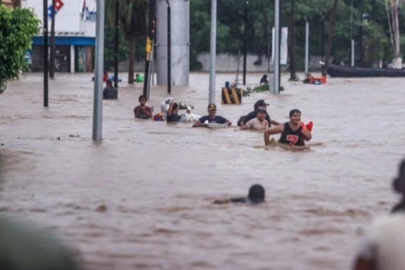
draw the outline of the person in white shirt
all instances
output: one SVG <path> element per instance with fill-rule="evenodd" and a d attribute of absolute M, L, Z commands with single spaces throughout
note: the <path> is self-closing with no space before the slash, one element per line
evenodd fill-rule
<path fill-rule="evenodd" d="M 395 206 L 391 215 L 381 217 L 374 221 L 370 227 L 362 244 L 362 246 L 355 260 L 353 270 L 404 270 L 405 268 L 405 213 L 405 159 L 400 166 L 399 178 L 394 179 L 393 185 L 393 189 L 402 195 L 402 199 L 400 203 Z"/>

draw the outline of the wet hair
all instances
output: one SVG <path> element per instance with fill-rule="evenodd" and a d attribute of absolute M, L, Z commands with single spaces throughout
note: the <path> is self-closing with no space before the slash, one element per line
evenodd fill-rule
<path fill-rule="evenodd" d="M 290 118 L 296 113 L 302 114 L 301 113 L 301 111 L 297 109 L 294 109 L 289 112 L 289 116 Z"/>
<path fill-rule="evenodd" d="M 141 99 L 143 99 L 147 100 L 147 99 L 145 95 L 140 95 L 138 100 L 140 103 Z"/>
<path fill-rule="evenodd" d="M 172 109 L 173 110 L 174 110 L 178 109 L 178 104 L 176 103 L 174 103 Z"/>
<path fill-rule="evenodd" d="M 261 202 L 265 200 L 265 190 L 261 185 L 257 184 L 256 184 L 252 186 L 251 187 L 249 190 L 248 199 L 254 202 Z"/>

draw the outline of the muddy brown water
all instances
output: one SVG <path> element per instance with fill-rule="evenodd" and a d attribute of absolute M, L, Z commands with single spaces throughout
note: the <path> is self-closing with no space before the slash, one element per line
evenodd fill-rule
<path fill-rule="evenodd" d="M 42 74 L 29 74 L 12 83 L 0 98 L 0 145 L 0 193 L 0 210 L 7 215 L 39 224 L 44 230 L 56 233 L 81 254 L 81 262 L 86 269 L 349 269 L 365 228 L 372 218 L 388 211 L 397 199 L 389 189 L 400 160 L 405 155 L 405 125 L 402 119 L 405 114 L 405 79 L 393 78 L 359 79 L 331 79 L 327 85 L 305 85 L 295 82 L 287 82 L 288 76 L 282 76 L 282 84 L 287 90 L 278 96 L 263 93 L 243 98 L 243 105 L 220 105 L 220 88 L 234 74 L 218 74 L 216 99 L 219 114 L 236 123 L 240 115 L 250 112 L 256 100 L 263 98 L 270 103 L 269 111 L 272 118 L 281 122 L 287 121 L 289 109 L 300 108 L 304 122 L 314 121 L 313 139 L 310 151 L 292 152 L 276 147 L 263 149 L 263 134 L 234 129 L 191 129 L 191 124 L 168 125 L 160 122 L 133 120 L 133 110 L 142 91 L 142 85 L 128 86 L 123 82 L 117 101 L 104 101 L 103 142 L 97 145 L 91 141 L 93 93 L 92 75 L 56 75 L 56 80 L 50 82 L 50 108 L 42 108 Z M 178 100 L 195 106 L 193 113 L 204 115 L 207 107 L 209 75 L 196 73 L 191 75 L 189 88 L 173 87 L 173 96 Z M 249 186 L 260 182 L 267 190 L 267 203 L 257 207 L 238 205 L 213 205 L 212 200 L 247 194 Z M 149 104 L 158 110 L 161 101 L 167 96 L 165 87 L 153 87 Z M 248 85 L 258 82 L 262 74 L 248 74 Z"/>

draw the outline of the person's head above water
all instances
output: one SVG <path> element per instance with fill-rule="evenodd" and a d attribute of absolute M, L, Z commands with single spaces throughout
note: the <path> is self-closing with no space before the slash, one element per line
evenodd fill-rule
<path fill-rule="evenodd" d="M 109 78 L 106 82 L 107 87 L 112 87 L 112 82 Z"/>
<path fill-rule="evenodd" d="M 394 179 L 393 184 L 393 188 L 395 192 L 405 195 L 405 158 L 401 163 L 399 167 L 399 173 L 398 177 Z"/>
<path fill-rule="evenodd" d="M 256 203 L 260 203 L 265 201 L 265 190 L 261 185 L 257 184 L 256 184 L 252 186 L 251 186 L 249 190 L 248 199 L 253 202 Z"/>
<path fill-rule="evenodd" d="M 258 100 L 254 105 L 254 109 L 255 111 L 259 109 L 262 109 L 267 110 L 267 106 L 270 104 L 268 104 L 262 99 L 260 100 Z"/>
<path fill-rule="evenodd" d="M 294 109 L 290 111 L 289 115 L 290 119 L 290 123 L 293 124 L 300 124 L 301 122 L 301 111 L 297 109 Z"/>
<path fill-rule="evenodd" d="M 145 106 L 145 105 L 147 101 L 147 100 L 146 96 L 142 95 L 140 95 L 138 101 L 139 101 L 141 106 Z"/>
<path fill-rule="evenodd" d="M 214 118 L 216 114 L 216 105 L 214 104 L 209 104 L 208 107 L 208 113 L 211 118 Z"/>

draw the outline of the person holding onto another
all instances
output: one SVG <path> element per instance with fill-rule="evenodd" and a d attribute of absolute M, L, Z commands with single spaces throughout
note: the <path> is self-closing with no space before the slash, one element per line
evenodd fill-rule
<path fill-rule="evenodd" d="M 247 115 L 243 117 L 243 115 L 238 122 L 238 126 L 242 126 L 249 121 L 256 118 L 257 116 L 257 111 L 260 109 L 262 109 L 266 111 L 266 115 L 265 118 L 268 123 L 268 127 L 271 127 L 271 125 L 279 125 L 279 122 L 272 120 L 271 120 L 269 115 L 267 112 L 267 106 L 270 104 L 268 104 L 262 99 L 260 100 L 258 100 L 254 105 L 254 111 L 251 112 Z"/>
<path fill-rule="evenodd" d="M 290 121 L 276 127 L 268 129 L 264 133 L 264 139 L 265 145 L 270 145 L 270 135 L 281 134 L 279 141 L 279 143 L 283 144 L 287 144 L 293 146 L 305 146 L 305 141 L 309 141 L 313 138 L 311 133 L 305 124 L 301 122 L 301 113 L 298 109 L 294 109 L 289 112 Z"/>
<path fill-rule="evenodd" d="M 216 105 L 214 104 L 209 104 L 208 107 L 208 115 L 206 116 L 201 117 L 196 123 L 194 123 L 193 127 L 207 127 L 207 124 L 213 123 L 220 124 L 226 124 L 229 126 L 233 125 L 232 124 L 232 122 L 221 116 L 217 116 L 216 113 Z"/>
<path fill-rule="evenodd" d="M 269 124 L 267 120 L 265 119 L 266 117 L 266 112 L 264 109 L 260 109 L 258 110 L 257 111 L 257 117 L 253 119 L 250 120 L 242 126 L 241 127 L 240 129 L 243 130 L 251 129 L 256 130 L 265 130 L 268 128 Z"/>
<path fill-rule="evenodd" d="M 117 99 L 118 93 L 117 89 L 112 86 L 112 81 L 107 79 L 106 86 L 103 91 L 103 99 Z"/>
<path fill-rule="evenodd" d="M 178 122 L 180 121 L 180 117 L 178 113 L 179 108 L 178 103 L 175 102 L 173 98 L 170 102 L 170 105 L 168 110 L 167 111 L 167 116 L 166 118 L 167 122 Z"/>
<path fill-rule="evenodd" d="M 138 100 L 140 103 L 140 105 L 136 107 L 135 108 L 134 110 L 135 118 L 144 119 L 148 119 L 152 118 L 153 114 L 153 108 L 146 106 L 147 99 L 146 96 L 142 95 L 140 95 Z"/>

